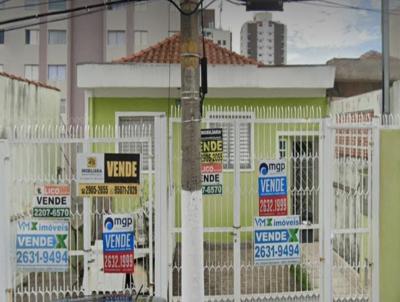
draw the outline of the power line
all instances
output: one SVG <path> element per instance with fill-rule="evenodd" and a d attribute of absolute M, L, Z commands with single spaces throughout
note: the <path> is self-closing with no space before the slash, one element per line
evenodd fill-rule
<path fill-rule="evenodd" d="M 76 12 L 84 10 L 88 10 L 100 7 L 107 7 L 111 5 L 132 2 L 136 2 L 143 1 L 145 0 L 119 0 L 117 1 L 113 1 L 90 5 L 82 6 L 70 9 L 57 11 L 31 15 L 7 20 L 0 22 L 0 25 L 2 25 L 19 22 L 28 20 L 57 15 L 69 13 Z"/>
<path fill-rule="evenodd" d="M 33 23 L 17 26 L 6 28 L 2 31 L 7 32 L 22 29 L 43 24 L 53 23 L 70 19 L 74 18 L 88 15 L 104 11 L 106 8 L 105 9 L 104 7 L 99 9 L 77 14 L 71 15 L 64 17 L 55 18 L 50 20 L 45 20 Z"/>
<path fill-rule="evenodd" d="M 17 26 L 13 26 L 8 28 L 3 29 L 4 32 L 6 32 L 27 28 L 31 28 L 29 27 L 40 25 L 42 24 L 53 23 L 66 20 L 88 15 L 92 14 L 106 10 L 106 7 L 102 7 L 102 8 L 95 10 L 90 11 L 76 14 L 69 15 L 64 17 L 56 18 L 48 20 L 49 19 L 45 20 L 36 22 Z M 131 2 L 127 3 L 127 5 L 132 4 L 137 5 L 141 5 L 142 1 L 140 2 Z M 148 0 L 149 2 L 152 0 Z"/>
<path fill-rule="evenodd" d="M 2 0 L 4 1 L 0 1 L 0 5 L 8 2 L 12 0 Z"/>
<path fill-rule="evenodd" d="M 58 3 L 67 1 L 69 2 L 73 0 L 56 0 L 54 1 L 48 1 L 42 2 L 30 3 L 22 5 L 18 5 L 1 8 L 0 7 L 0 11 L 10 10 L 14 9 L 23 8 L 28 8 L 40 6 L 44 5 L 48 5 L 50 3 Z"/>
<path fill-rule="evenodd" d="M 336 2 L 331 1 L 319 0 L 312 0 L 308 1 L 304 0 L 302 1 L 289 1 L 292 3 L 296 2 L 297 3 L 313 6 L 325 7 L 330 8 L 351 9 L 353 10 L 366 11 L 377 13 L 381 14 L 379 13 L 383 12 L 379 9 L 375 9 L 371 8 L 348 5 Z M 388 14 L 395 15 L 400 15 L 392 10 L 390 10 L 389 9 Z"/>
<path fill-rule="evenodd" d="M 245 6 L 245 4 L 243 3 L 236 2 L 232 0 L 225 0 L 228 2 L 234 5 L 241 6 Z"/>

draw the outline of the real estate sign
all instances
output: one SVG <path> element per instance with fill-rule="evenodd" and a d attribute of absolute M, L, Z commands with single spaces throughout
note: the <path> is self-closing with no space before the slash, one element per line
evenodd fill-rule
<path fill-rule="evenodd" d="M 291 216 L 261 217 L 254 217 L 254 264 L 292 263 L 296 263 L 300 261 L 301 253 L 299 239 L 299 235 L 300 217 L 296 215 Z"/>
<path fill-rule="evenodd" d="M 69 223 L 65 221 L 24 220 L 17 221 L 16 249 L 16 264 L 17 268 L 30 271 L 46 271 L 63 272 L 68 269 L 68 241 Z"/>
<path fill-rule="evenodd" d="M 259 168 L 258 186 L 259 198 L 259 216 L 280 216 L 287 215 L 288 211 L 287 204 L 287 185 L 286 162 L 283 160 L 265 160 L 260 163 Z"/>
<path fill-rule="evenodd" d="M 66 184 L 44 184 L 46 185 L 35 186 L 35 195 L 33 199 L 33 217 L 38 218 L 45 218 L 62 219 L 70 217 L 71 199 L 70 192 L 70 186 Z"/>
<path fill-rule="evenodd" d="M 222 128 L 213 128 L 211 129 L 201 129 L 201 161 L 202 185 L 202 193 L 206 195 L 223 194 L 223 181 L 222 177 L 223 165 L 223 143 Z"/>
<path fill-rule="evenodd" d="M 103 215 L 103 241 L 104 273 L 134 273 L 134 240 L 133 217 L 131 214 L 114 214 L 112 215 Z"/>
<path fill-rule="evenodd" d="M 78 154 L 77 163 L 78 193 L 81 196 L 122 196 L 137 195 L 139 191 L 140 179 L 140 154 L 112 153 L 96 153 L 82 154 Z"/>

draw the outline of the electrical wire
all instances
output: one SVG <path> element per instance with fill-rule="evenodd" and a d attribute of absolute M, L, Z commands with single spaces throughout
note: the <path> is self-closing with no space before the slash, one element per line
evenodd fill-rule
<path fill-rule="evenodd" d="M 82 6 L 70 9 L 50 12 L 39 14 L 30 15 L 12 19 L 5 20 L 0 22 L 0 25 L 2 25 L 19 22 L 28 20 L 57 15 L 69 13 L 76 12 L 84 10 L 88 10 L 100 7 L 107 7 L 111 5 L 132 2 L 136 2 L 143 1 L 145 0 L 116 0 L 118 1 L 105 2 L 97 4 Z"/>
<path fill-rule="evenodd" d="M 298 3 L 304 5 L 315 6 L 331 8 L 350 9 L 354 10 L 367 11 L 375 13 L 381 13 L 381 9 L 375 9 L 355 6 L 343 4 L 331 1 L 318 0 L 314 0 L 308 1 L 305 0 L 301 1 L 289 1 L 292 3 Z M 400 13 L 395 12 L 394 10 L 390 10 L 387 14 L 394 15 L 400 15 Z"/>
<path fill-rule="evenodd" d="M 76 14 L 64 17 L 61 17 L 48 20 L 45 20 L 33 23 L 17 26 L 15 26 L 3 29 L 4 32 L 7 32 L 26 28 L 30 28 L 30 27 L 39 25 L 53 23 L 62 21 L 75 18 L 84 16 L 104 11 L 107 8 L 101 8 L 99 9 L 90 11 Z"/>
<path fill-rule="evenodd" d="M 242 3 L 236 2 L 232 0 L 225 0 L 228 2 L 234 5 L 241 6 L 245 6 L 245 3 Z"/>
<path fill-rule="evenodd" d="M 2 0 L 4 1 L 0 1 L 0 5 L 8 2 L 12 0 Z"/>
<path fill-rule="evenodd" d="M 64 2 L 68 1 L 69 2 L 73 0 L 54 0 L 56 1 L 51 1 L 31 3 L 26 4 L 22 5 L 8 6 L 9 7 L 0 8 L 0 11 L 10 10 L 14 9 L 23 8 L 33 8 L 38 6 L 47 5 L 50 3 L 57 3 Z"/>
<path fill-rule="evenodd" d="M 213 0 L 210 2 L 206 5 L 205 5 L 203 9 L 206 9 L 215 2 L 218 0 Z"/>
<path fill-rule="evenodd" d="M 171 3 L 180 13 L 186 16 L 188 16 L 192 15 L 197 12 L 200 6 L 204 1 L 205 0 L 200 0 L 196 5 L 194 9 L 192 11 L 188 12 L 183 11 L 173 0 L 165 0 Z"/>

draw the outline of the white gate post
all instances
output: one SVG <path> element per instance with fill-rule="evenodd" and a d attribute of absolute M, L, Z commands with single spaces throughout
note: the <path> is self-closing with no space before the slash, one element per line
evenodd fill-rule
<path fill-rule="evenodd" d="M 323 229 L 322 233 L 323 237 L 319 240 L 323 240 L 323 258 L 322 291 L 322 297 L 321 301 L 333 301 L 333 258 L 332 243 L 333 239 L 332 226 L 332 215 L 334 215 L 333 201 L 333 184 L 334 162 L 335 132 L 331 127 L 332 118 L 325 118 L 322 125 L 323 135 L 323 152 L 322 169 L 323 173 L 321 176 L 323 179 L 322 183 L 323 197 L 321 204 L 323 211 L 323 215 L 321 224 Z"/>
<path fill-rule="evenodd" d="M 168 227 L 168 216 L 167 193 L 167 154 L 166 150 L 168 150 L 167 143 L 167 124 L 165 114 L 155 117 L 154 141 L 155 143 L 155 194 L 155 275 L 155 295 L 163 298 L 168 299 L 168 256 L 169 252 L 168 245 L 169 232 Z"/>
<path fill-rule="evenodd" d="M 234 259 L 234 302 L 240 302 L 241 290 L 241 249 L 240 230 L 241 226 L 240 217 L 240 193 L 241 195 L 240 179 L 240 124 L 239 120 L 234 120 L 234 133 L 235 137 L 234 154 L 234 219 L 233 231 L 234 247 L 233 245 L 234 251 L 233 255 Z"/>
<path fill-rule="evenodd" d="M 89 288 L 89 259 L 91 251 L 91 221 L 92 199 L 89 197 L 83 197 L 83 239 L 84 261 L 84 271 L 82 285 L 83 290 L 85 295 L 90 295 L 91 291 Z M 88 110 L 89 106 L 89 100 L 91 96 L 92 98 L 92 93 L 88 91 L 85 91 L 85 117 L 84 134 L 83 153 L 89 153 L 90 149 L 89 143 L 86 141 L 89 139 L 90 135 L 89 120 L 88 122 L 89 112 Z M 76 162 L 77 158 L 78 154 L 76 154 Z"/>
<path fill-rule="evenodd" d="M 7 140 L 0 140 L 0 203 L 1 207 L 0 216 L 0 229 L 2 233 L 2 238 L 0 241 L 0 265 L 1 269 L 0 278 L 0 301 L 11 301 L 11 292 L 12 288 L 11 275 L 12 277 L 10 255 L 11 257 L 11 245 L 15 243 L 11 240 L 10 231 L 11 233 L 10 220 L 10 202 L 9 187 L 11 175 L 9 165 L 9 148 Z"/>
<path fill-rule="evenodd" d="M 373 120 L 372 137 L 372 184 L 372 222 L 371 220 L 372 225 L 371 229 L 372 235 L 372 242 L 369 243 L 372 244 L 372 281 L 371 288 L 372 292 L 371 295 L 372 301 L 379 301 L 380 297 L 380 280 L 379 276 L 380 272 L 380 243 L 379 239 L 380 227 L 380 161 L 380 118 L 376 116 Z"/>

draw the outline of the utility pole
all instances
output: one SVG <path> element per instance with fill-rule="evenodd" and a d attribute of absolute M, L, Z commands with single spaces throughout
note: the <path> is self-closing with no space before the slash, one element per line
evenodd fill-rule
<path fill-rule="evenodd" d="M 381 24 L 382 30 L 382 89 L 382 114 L 390 114 L 390 53 L 389 42 L 390 44 L 389 37 L 389 0 L 382 0 L 381 18 L 382 26 Z"/>
<path fill-rule="evenodd" d="M 199 57 L 200 44 L 199 33 L 199 10 L 187 16 L 198 7 L 198 0 L 180 0 L 180 7 L 185 14 L 181 13 L 181 87 L 182 125 L 181 136 L 182 147 L 181 200 L 182 244 L 182 302 L 204 301 L 203 243 L 203 219 L 202 186 L 200 163 L 200 134 L 201 120 L 199 84 L 200 80 Z"/>

